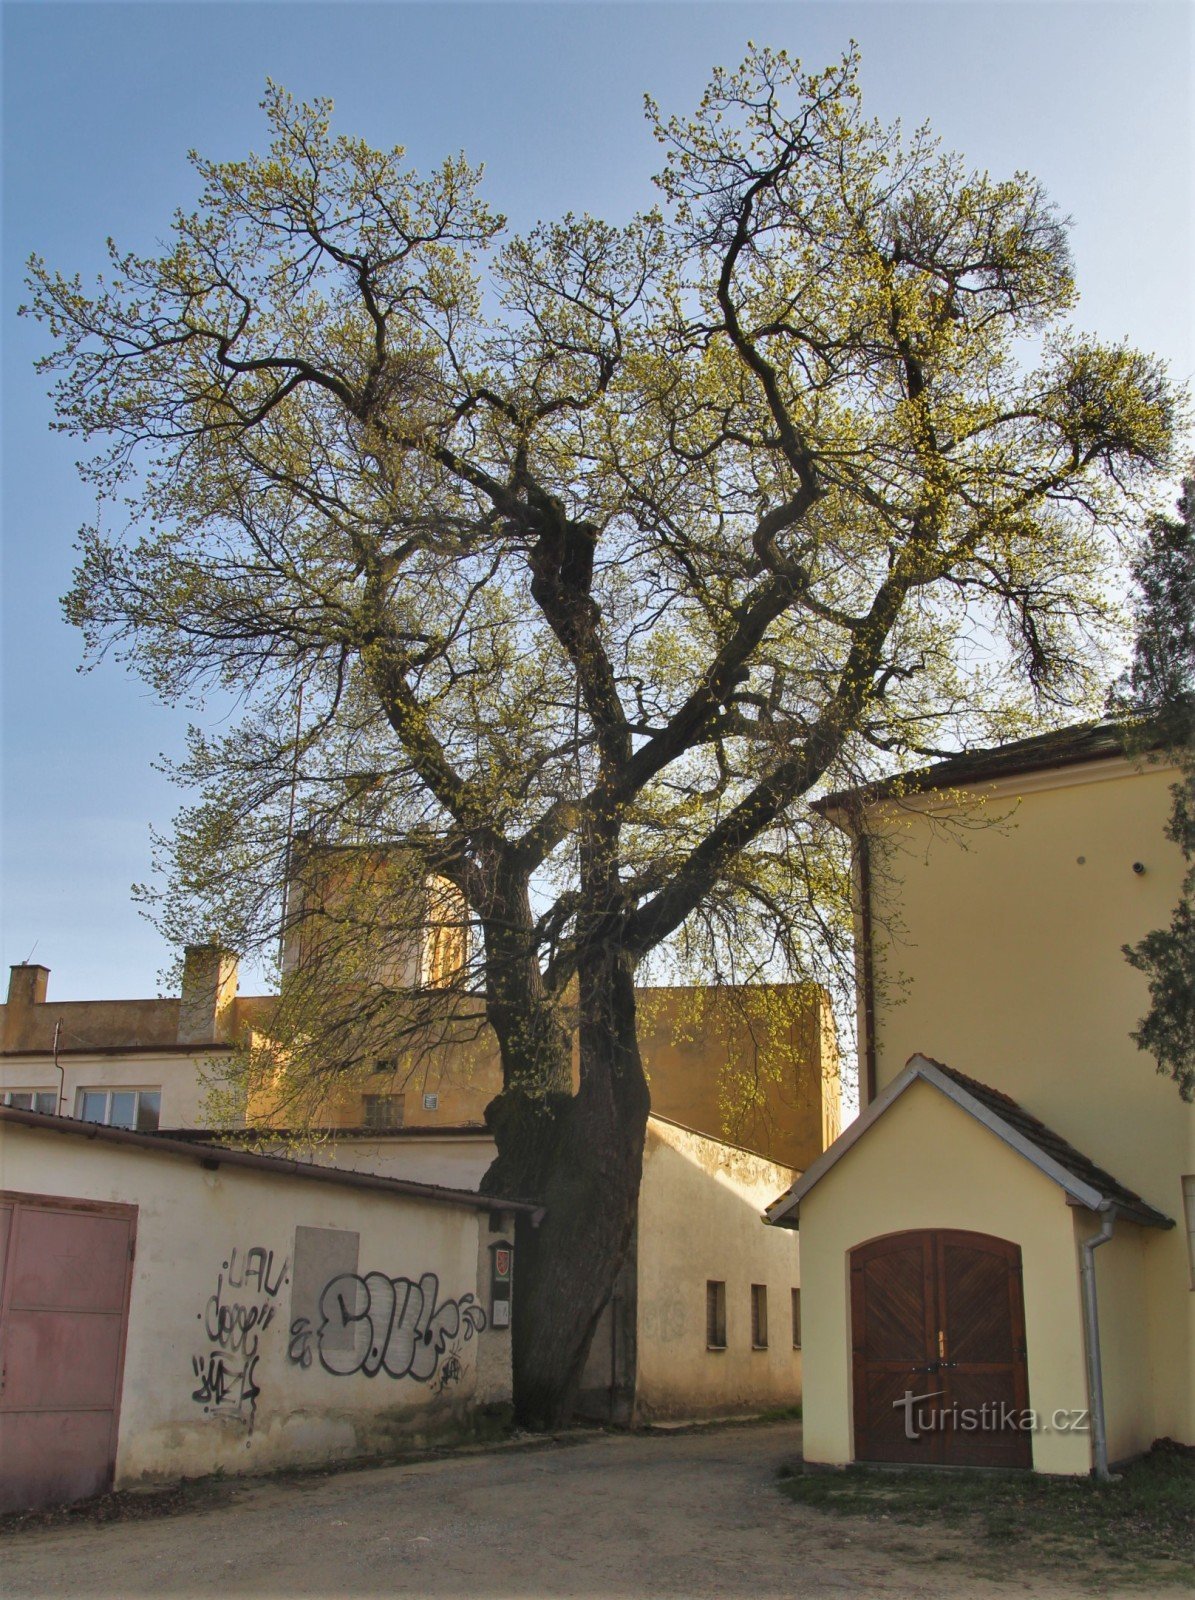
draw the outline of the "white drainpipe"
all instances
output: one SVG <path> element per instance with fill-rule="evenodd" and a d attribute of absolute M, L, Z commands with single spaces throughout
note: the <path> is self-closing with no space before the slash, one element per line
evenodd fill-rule
<path fill-rule="evenodd" d="M 1117 1213 L 1115 1207 L 1111 1206 L 1102 1212 L 1102 1223 L 1099 1232 L 1082 1241 L 1080 1260 L 1086 1362 L 1093 1448 L 1093 1469 L 1095 1477 L 1101 1481 L 1110 1481 L 1112 1477 L 1109 1471 L 1095 1269 L 1094 1251 L 1112 1239 Z"/>

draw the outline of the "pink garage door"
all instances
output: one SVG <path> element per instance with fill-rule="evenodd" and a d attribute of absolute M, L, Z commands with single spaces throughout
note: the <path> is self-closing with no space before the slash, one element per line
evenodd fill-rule
<path fill-rule="evenodd" d="M 137 1208 L 0 1193 L 0 1512 L 75 1500 L 106 1491 L 112 1483 Z"/>

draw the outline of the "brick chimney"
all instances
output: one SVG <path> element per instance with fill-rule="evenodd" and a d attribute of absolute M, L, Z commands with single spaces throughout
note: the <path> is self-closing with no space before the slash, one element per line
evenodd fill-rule
<path fill-rule="evenodd" d="M 3 1008 L 3 1023 L 0 1047 L 7 1050 L 27 1045 L 31 1028 L 36 1020 L 29 1015 L 29 1008 L 45 1003 L 50 972 L 48 968 L 39 964 L 22 963 L 11 966 L 6 1004 Z"/>
<path fill-rule="evenodd" d="M 238 957 L 214 944 L 186 946 L 179 1013 L 178 1040 L 179 1044 L 203 1044 L 226 1043 L 231 1039 L 234 1007 L 238 984 Z"/>
<path fill-rule="evenodd" d="M 11 966 L 7 998 L 7 1005 L 21 1008 L 45 1003 L 47 994 L 50 969 L 40 964 L 21 963 Z"/>

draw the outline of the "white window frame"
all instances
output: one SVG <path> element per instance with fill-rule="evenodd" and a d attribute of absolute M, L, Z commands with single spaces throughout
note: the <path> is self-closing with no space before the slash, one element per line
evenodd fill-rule
<path fill-rule="evenodd" d="M 158 1099 L 158 1119 L 154 1131 L 161 1127 L 161 1085 L 83 1086 L 76 1089 L 75 1114 L 76 1120 L 87 1120 L 103 1126 L 113 1126 L 111 1120 L 113 1095 L 134 1095 L 134 1110 L 132 1128 L 126 1131 L 140 1131 L 137 1126 L 140 1116 L 142 1095 L 156 1095 Z M 93 1118 L 83 1118 L 84 1098 L 89 1095 L 103 1095 L 105 1099 L 105 1113 L 102 1123 Z"/>
<path fill-rule="evenodd" d="M 59 1095 L 57 1089 L 17 1087 L 3 1090 L 3 1104 L 9 1107 L 13 1106 L 13 1096 L 31 1096 L 32 1104 L 28 1107 L 17 1107 L 17 1109 L 28 1109 L 43 1114 L 54 1115 L 58 1113 Z M 52 1102 L 48 1111 L 37 1105 L 38 1100 L 48 1100 Z"/>

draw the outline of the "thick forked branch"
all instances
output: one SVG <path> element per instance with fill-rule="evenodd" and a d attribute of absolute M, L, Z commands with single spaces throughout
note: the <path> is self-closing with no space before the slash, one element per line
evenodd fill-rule
<path fill-rule="evenodd" d="M 771 826 L 798 797 L 808 792 L 840 754 L 871 694 L 873 681 L 882 664 L 885 643 L 908 592 L 917 581 L 907 567 L 894 572 L 878 592 L 868 617 L 852 642 L 835 691 L 806 738 L 713 827 L 676 870 L 667 886 L 627 918 L 625 938 L 628 948 L 638 956 L 646 953 L 675 931 L 697 907 L 730 861 Z"/>

